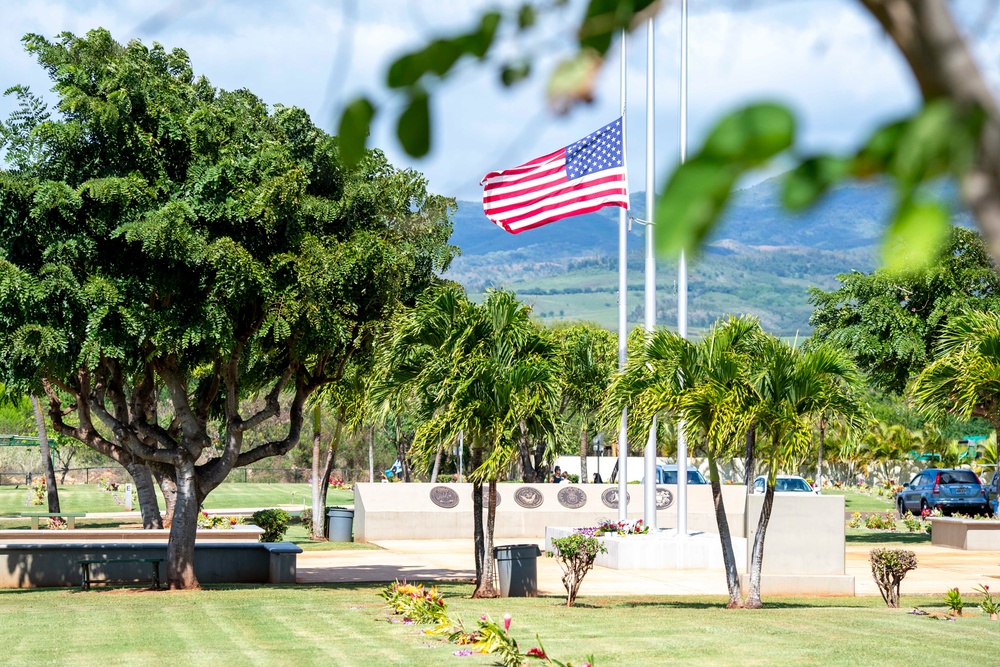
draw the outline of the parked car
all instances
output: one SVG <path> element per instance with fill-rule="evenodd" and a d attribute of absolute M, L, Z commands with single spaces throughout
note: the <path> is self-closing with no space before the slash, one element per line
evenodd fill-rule
<path fill-rule="evenodd" d="M 915 476 L 896 496 L 895 503 L 901 517 L 910 512 L 918 516 L 926 510 L 940 509 L 946 514 L 956 512 L 985 515 L 992 513 L 989 505 L 987 488 L 973 471 L 961 469 L 928 469 Z"/>
<path fill-rule="evenodd" d="M 814 489 L 805 479 L 799 476 L 785 475 L 777 475 L 775 482 L 775 493 L 819 493 L 819 491 Z M 753 489 L 754 494 L 761 494 L 765 493 L 766 487 L 766 476 L 759 476 L 754 480 Z"/>
<path fill-rule="evenodd" d="M 677 484 L 678 478 L 678 466 L 674 464 L 657 465 L 657 484 Z M 687 484 L 707 484 L 708 482 L 699 470 L 688 465 L 687 472 Z"/>

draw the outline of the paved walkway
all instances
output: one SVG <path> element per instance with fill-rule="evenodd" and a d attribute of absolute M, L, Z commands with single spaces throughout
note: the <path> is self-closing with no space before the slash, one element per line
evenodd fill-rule
<path fill-rule="evenodd" d="M 474 578 L 473 548 L 470 540 L 390 540 L 378 542 L 379 550 L 314 551 L 300 554 L 298 561 L 298 581 L 302 583 L 381 582 L 399 579 L 430 581 L 467 580 Z M 902 594 L 941 594 L 953 586 L 969 592 L 975 585 L 1000 580 L 1000 552 L 968 552 L 927 545 L 910 545 L 906 547 L 916 553 L 919 565 L 917 570 L 908 574 L 902 585 Z M 621 571 L 596 566 L 581 586 L 580 595 L 726 595 L 727 591 L 723 572 L 715 570 L 635 570 Z M 856 595 L 879 595 L 868 566 L 869 545 L 848 545 L 846 556 L 846 573 L 855 576 Z M 562 595 L 565 590 L 561 582 L 562 573 L 556 561 L 543 556 L 538 559 L 538 591 L 544 595 Z M 543 545 L 541 540 L 520 539 L 516 540 L 498 540 L 496 544 L 529 543 Z"/>

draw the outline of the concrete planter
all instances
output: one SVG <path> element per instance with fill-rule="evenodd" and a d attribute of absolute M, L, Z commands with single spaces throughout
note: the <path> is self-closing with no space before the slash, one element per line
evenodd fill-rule
<path fill-rule="evenodd" d="M 988 521 L 947 517 L 931 517 L 931 527 L 932 545 L 974 551 L 1000 551 L 1000 520 L 992 520 Z"/>

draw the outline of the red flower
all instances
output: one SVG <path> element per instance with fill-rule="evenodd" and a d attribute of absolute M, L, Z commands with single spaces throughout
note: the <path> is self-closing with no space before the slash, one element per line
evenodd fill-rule
<path fill-rule="evenodd" d="M 533 646 L 526 654 L 527 657 L 533 657 L 543 659 L 547 659 L 546 654 L 539 648 Z"/>

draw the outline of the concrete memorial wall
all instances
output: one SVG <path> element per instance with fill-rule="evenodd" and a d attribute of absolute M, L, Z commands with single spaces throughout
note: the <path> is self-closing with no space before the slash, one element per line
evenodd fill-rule
<path fill-rule="evenodd" d="M 378 483 L 357 483 L 355 487 L 354 540 L 360 542 L 399 539 L 458 539 L 471 537 L 473 530 L 472 484 Z M 546 526 L 582 527 L 595 526 L 600 519 L 618 520 L 618 485 L 500 483 L 494 536 L 501 538 L 544 538 Z M 709 485 L 688 485 L 688 526 L 691 531 L 718 532 Z M 723 490 L 731 535 L 743 538 L 746 489 L 743 485 L 726 485 Z M 676 527 L 676 485 L 659 485 L 658 490 L 658 528 Z M 643 487 L 629 484 L 627 506 L 629 519 L 643 519 Z"/>

